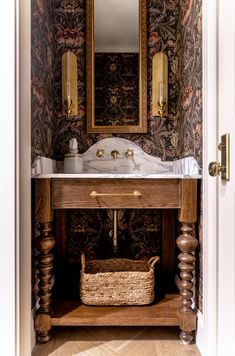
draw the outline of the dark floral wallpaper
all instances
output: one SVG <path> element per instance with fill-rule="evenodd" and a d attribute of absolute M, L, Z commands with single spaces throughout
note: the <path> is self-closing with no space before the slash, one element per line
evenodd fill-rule
<path fill-rule="evenodd" d="M 67 152 L 69 139 L 72 137 L 76 137 L 78 141 L 79 149 L 81 153 L 88 149 L 94 143 L 108 135 L 102 134 L 86 134 L 86 121 L 85 110 L 86 106 L 85 91 L 85 0 L 72 1 L 70 0 L 52 0 L 47 2 L 47 6 L 51 8 L 44 20 L 48 28 L 53 28 L 54 50 L 53 74 L 54 92 L 54 110 L 53 114 L 54 134 L 53 154 L 55 159 L 63 159 L 63 155 Z M 150 0 L 148 4 L 148 96 L 148 132 L 145 134 L 120 134 L 119 136 L 130 140 L 142 147 L 145 152 L 155 156 L 161 157 L 165 160 L 170 160 L 174 159 L 176 152 L 174 133 L 175 129 L 175 76 L 173 68 L 173 62 L 175 51 L 175 10 L 176 6 L 175 1 Z M 169 59 L 169 117 L 163 119 L 151 116 L 151 84 L 152 56 L 160 50 L 164 50 L 167 54 Z M 61 55 L 70 48 L 76 54 L 78 63 L 78 115 L 68 118 L 63 116 L 61 112 Z M 32 53 L 38 51 L 37 47 L 43 51 L 40 47 L 40 42 L 35 41 L 34 35 L 32 35 Z M 41 134 L 33 130 L 32 136 L 37 138 L 43 144 L 46 138 Z M 50 68 L 46 62 L 44 68 L 45 73 L 50 72 Z M 33 144 L 33 156 L 37 155 L 36 147 Z M 38 12 L 39 10 L 38 2 L 34 1 Z M 48 116 L 44 116 L 45 126 L 46 126 Z M 42 33 L 41 47 L 45 37 Z M 40 4 L 45 5 L 46 1 L 41 0 Z M 36 105 L 33 109 L 33 114 L 37 109 Z M 37 27 L 37 21 L 33 26 Z M 44 155 L 48 155 L 45 149 Z"/>
<path fill-rule="evenodd" d="M 139 110 L 138 89 L 139 85 L 138 76 L 139 64 L 138 66 L 139 56 L 137 53 L 95 53 L 95 124 L 101 126 L 112 125 L 110 126 L 138 125 L 139 121 Z"/>
<path fill-rule="evenodd" d="M 144 134 L 126 134 L 114 135 L 133 141 L 149 154 L 168 160 L 193 155 L 201 165 L 202 155 L 202 65 L 201 0 L 148 0 L 148 131 Z M 86 151 L 89 147 L 100 139 L 112 136 L 111 134 L 86 134 L 86 127 L 85 38 L 85 0 L 32 0 L 32 158 L 41 155 L 58 159 L 63 159 L 63 155 L 67 152 L 69 139 L 73 137 L 77 138 L 80 153 Z M 102 257 L 113 256 L 112 235 L 112 213 L 108 211 L 71 211 L 69 218 L 69 248 L 71 260 L 77 259 L 81 251 L 85 251 L 91 258 L 96 255 Z M 117 255 L 135 258 L 152 255 L 159 252 L 161 244 L 161 215 L 159 211 L 127 211 L 119 211 Z M 167 54 L 169 62 L 169 113 L 168 118 L 153 117 L 151 113 L 152 69 L 152 56 L 159 51 L 163 51 Z M 78 67 L 78 115 L 67 118 L 62 115 L 61 104 L 61 58 L 63 53 L 70 49 L 76 54 Z M 202 292 L 202 284 L 200 278 L 197 284 L 199 305 L 201 306 Z M 201 231 L 200 224 L 199 229 L 201 242 Z M 199 256 L 202 261 L 202 250 Z"/>
<path fill-rule="evenodd" d="M 92 210 L 76 210 L 69 214 L 69 234 L 70 238 L 68 247 L 70 259 L 80 263 L 80 256 L 82 251 L 89 259 L 98 258 L 113 258 L 118 257 L 136 259 L 149 258 L 154 255 L 161 255 L 161 213 L 157 210 L 118 210 L 117 215 L 118 226 L 117 237 L 117 245 L 115 249 L 113 238 L 113 210 Z"/>
<path fill-rule="evenodd" d="M 202 25 L 201 0 L 179 0 L 178 17 L 176 31 L 176 54 L 174 62 L 176 75 L 176 114 L 175 119 L 177 128 L 175 134 L 177 144 L 176 157 L 194 156 L 198 160 L 200 167 L 202 164 Z"/>
<path fill-rule="evenodd" d="M 171 160 L 184 156 L 193 155 L 201 165 L 202 130 L 202 80 L 201 76 L 202 60 L 201 42 L 202 38 L 201 27 L 201 0 L 168 0 L 148 0 L 148 132 L 144 134 L 120 134 L 119 136 L 130 140 L 141 146 L 144 151 L 151 155 L 160 157 L 164 160 Z M 33 157 L 40 154 L 58 159 L 63 159 L 63 154 L 67 152 L 69 139 L 73 136 L 77 138 L 79 145 L 79 152 L 83 152 L 100 139 L 113 135 L 95 134 L 86 134 L 85 97 L 85 0 L 48 0 L 33 0 L 32 5 L 32 153 Z M 169 61 L 169 114 L 167 118 L 152 117 L 151 112 L 151 100 L 152 58 L 155 53 L 162 50 L 167 54 Z M 67 118 L 61 114 L 61 56 L 69 48 L 76 54 L 78 63 L 78 115 Z"/>
<path fill-rule="evenodd" d="M 55 61 L 55 46 L 53 25 L 51 20 L 53 17 L 53 10 L 51 1 L 38 1 L 31 1 L 32 24 L 31 31 L 31 78 L 32 92 L 31 101 L 32 123 L 32 159 L 39 155 L 50 157 L 54 157 L 55 131 L 55 123 L 54 100 L 55 96 L 54 73 L 55 69 L 54 65 Z"/>

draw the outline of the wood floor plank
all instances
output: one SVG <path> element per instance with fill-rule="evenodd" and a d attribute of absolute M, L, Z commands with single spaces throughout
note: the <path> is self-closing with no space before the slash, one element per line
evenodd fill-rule
<path fill-rule="evenodd" d="M 122 356 L 200 356 L 200 353 L 195 345 L 183 345 L 179 339 L 178 334 L 178 328 L 174 327 L 59 327 L 55 329 L 53 338 L 46 344 L 36 345 L 31 356 L 113 356 L 117 355 Z"/>

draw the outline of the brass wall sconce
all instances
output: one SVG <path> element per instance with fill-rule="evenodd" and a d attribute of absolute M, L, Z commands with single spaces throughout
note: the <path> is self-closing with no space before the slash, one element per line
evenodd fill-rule
<path fill-rule="evenodd" d="M 152 67 L 152 115 L 157 116 L 163 117 L 168 115 L 168 60 L 167 55 L 163 52 L 159 52 L 153 56 Z"/>
<path fill-rule="evenodd" d="M 62 114 L 68 116 L 77 115 L 78 111 L 77 98 L 77 58 L 75 54 L 70 50 L 69 50 L 63 54 L 62 59 Z"/>

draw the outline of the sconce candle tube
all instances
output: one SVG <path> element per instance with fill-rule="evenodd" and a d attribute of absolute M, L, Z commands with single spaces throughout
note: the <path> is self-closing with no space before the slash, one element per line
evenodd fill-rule
<path fill-rule="evenodd" d="M 66 82 L 65 85 L 65 98 L 69 101 L 70 101 L 71 95 L 71 88 L 70 90 L 71 87 L 70 82 Z"/>
<path fill-rule="evenodd" d="M 66 77 L 68 78 L 66 78 L 68 82 L 70 81 L 71 65 L 70 61 L 71 55 L 72 52 L 69 49 L 66 55 Z"/>
<path fill-rule="evenodd" d="M 163 81 L 159 82 L 159 103 L 163 103 L 164 100 L 163 95 L 163 82 L 161 82 Z"/>
<path fill-rule="evenodd" d="M 168 58 L 164 52 L 159 52 L 153 56 L 152 69 L 152 116 L 158 116 L 163 117 L 168 115 Z"/>
<path fill-rule="evenodd" d="M 65 52 L 62 57 L 62 111 L 63 115 L 71 116 L 72 115 L 77 115 L 78 111 L 77 104 L 77 58 L 75 54 L 70 50 L 66 52 Z"/>

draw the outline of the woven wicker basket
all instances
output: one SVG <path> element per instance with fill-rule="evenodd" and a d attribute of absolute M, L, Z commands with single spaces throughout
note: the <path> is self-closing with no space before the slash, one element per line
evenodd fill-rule
<path fill-rule="evenodd" d="M 123 305 L 144 305 L 152 303 L 154 299 L 154 265 L 159 261 L 160 257 L 158 256 L 153 257 L 147 262 L 139 260 L 117 259 L 113 259 L 85 261 L 85 256 L 81 255 L 82 269 L 80 275 L 80 295 L 82 303 L 89 305 L 114 305 L 118 306 Z"/>

